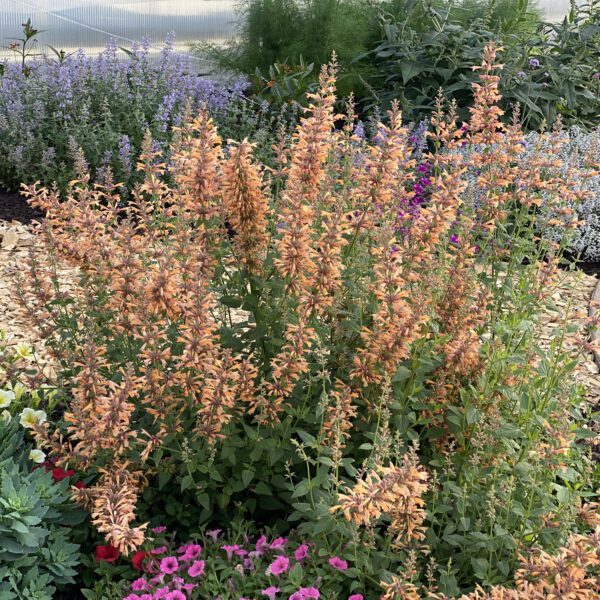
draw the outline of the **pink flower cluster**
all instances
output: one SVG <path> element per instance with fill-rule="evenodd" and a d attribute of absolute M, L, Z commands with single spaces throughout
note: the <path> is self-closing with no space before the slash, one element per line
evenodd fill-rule
<path fill-rule="evenodd" d="M 131 593 L 122 600 L 187 600 L 195 589 L 201 585 L 208 558 L 201 559 L 203 549 L 201 545 L 189 542 L 173 552 L 165 545 L 140 553 L 144 557 L 138 561 L 146 575 L 135 580 L 131 585 Z M 282 578 L 294 565 L 301 565 L 303 569 L 310 560 L 311 550 L 310 544 L 304 542 L 292 549 L 287 538 L 279 537 L 270 541 L 263 535 L 253 544 L 245 538 L 245 547 L 239 544 L 219 544 L 219 529 L 206 533 L 213 541 L 207 543 L 217 550 L 216 561 L 232 563 L 232 569 L 242 575 L 255 574 L 257 580 L 263 579 L 263 585 L 258 585 L 259 593 L 270 600 L 285 600 L 279 585 L 286 583 Z M 317 600 L 321 597 L 317 586 L 300 587 L 294 591 L 289 589 L 289 582 L 286 586 L 288 590 L 287 600 Z M 325 565 L 336 571 L 346 571 L 349 567 L 347 561 L 337 556 L 329 557 Z M 362 594 L 353 594 L 347 600 L 363 600 Z M 164 528 L 154 528 L 154 533 L 164 533 Z M 264 587 L 265 576 L 271 585 Z M 238 600 L 248 600 L 241 596 Z M 268 566 L 260 568 L 261 563 Z"/>
<path fill-rule="evenodd" d="M 153 549 L 149 553 L 145 553 L 150 559 L 145 561 L 143 569 L 149 577 L 141 577 L 132 582 L 131 587 L 132 593 L 125 597 L 124 600 L 187 600 L 188 594 L 199 585 L 193 581 L 203 575 L 205 568 L 205 561 L 199 558 L 203 548 L 199 544 L 189 543 L 178 548 L 175 555 L 161 556 L 169 552 L 167 546 L 163 546 Z M 162 528 L 155 528 L 160 532 L 165 530 Z M 142 592 L 141 596 L 132 592 Z"/>

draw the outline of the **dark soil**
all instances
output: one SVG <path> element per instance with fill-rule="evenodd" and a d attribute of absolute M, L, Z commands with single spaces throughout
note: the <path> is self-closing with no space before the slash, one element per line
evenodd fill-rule
<path fill-rule="evenodd" d="M 84 600 L 84 595 L 78 590 L 73 587 L 62 591 L 55 592 L 53 600 Z"/>
<path fill-rule="evenodd" d="M 44 216 L 43 211 L 30 206 L 25 198 L 18 193 L 8 192 L 0 188 L 0 220 L 7 221 L 17 221 L 26 225 L 32 222 L 41 220 Z"/>

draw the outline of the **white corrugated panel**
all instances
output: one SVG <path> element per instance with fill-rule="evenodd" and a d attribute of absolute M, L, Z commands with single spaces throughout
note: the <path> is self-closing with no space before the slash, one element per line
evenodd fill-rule
<path fill-rule="evenodd" d="M 228 39 L 234 34 L 235 0 L 0 0 L 0 59 L 11 54 L 5 47 L 10 43 L 10 38 L 21 37 L 21 24 L 30 17 L 34 27 L 45 31 L 38 36 L 40 49 L 44 50 L 48 45 L 68 51 L 81 47 L 91 52 L 97 51 L 105 46 L 111 37 L 121 46 L 129 46 L 134 41 L 147 37 L 159 47 L 169 32 L 175 32 L 177 46 L 185 51 L 191 41 L 220 41 Z"/>

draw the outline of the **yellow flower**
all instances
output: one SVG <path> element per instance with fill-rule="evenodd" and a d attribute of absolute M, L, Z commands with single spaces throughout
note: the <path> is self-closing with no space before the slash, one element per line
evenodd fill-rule
<path fill-rule="evenodd" d="M 0 390 L 0 408 L 7 408 L 12 402 L 15 398 L 15 393 L 10 390 Z"/>
<path fill-rule="evenodd" d="M 33 357 L 33 351 L 32 347 L 28 344 L 24 342 L 19 342 L 15 347 L 15 354 L 17 358 L 22 358 L 30 361 Z"/>
<path fill-rule="evenodd" d="M 4 410 L 0 415 L 0 422 L 1 422 L 5 423 L 10 421 L 11 419 L 11 415 L 8 410 Z"/>
<path fill-rule="evenodd" d="M 46 454 L 41 450 L 37 449 L 34 449 L 30 451 L 29 455 L 29 459 L 34 462 L 40 464 L 44 462 L 46 458 Z"/>
<path fill-rule="evenodd" d="M 25 428 L 30 428 L 36 425 L 40 425 L 46 421 L 47 417 L 46 413 L 42 410 L 34 410 L 30 408 L 25 408 L 20 415 L 20 424 Z"/>

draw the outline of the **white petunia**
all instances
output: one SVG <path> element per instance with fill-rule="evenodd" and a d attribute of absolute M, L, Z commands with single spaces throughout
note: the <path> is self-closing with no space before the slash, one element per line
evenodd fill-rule
<path fill-rule="evenodd" d="M 5 423 L 10 421 L 12 417 L 8 410 L 4 410 L 0 415 L 0 421 Z"/>
<path fill-rule="evenodd" d="M 46 454 L 41 450 L 37 449 L 34 449 L 30 451 L 29 455 L 29 459 L 34 462 L 40 464 L 44 462 L 46 458 Z"/>
<path fill-rule="evenodd" d="M 20 342 L 14 347 L 16 357 L 25 359 L 29 360 L 33 359 L 33 351 L 32 347 L 28 344 L 24 342 Z"/>
<path fill-rule="evenodd" d="M 39 425 L 43 423 L 47 420 L 47 414 L 42 410 L 34 410 L 30 408 L 25 408 L 20 415 L 20 424 L 25 428 L 30 428 L 35 425 Z"/>
<path fill-rule="evenodd" d="M 10 390 L 0 390 L 0 408 L 7 408 L 12 402 L 15 398 L 15 393 Z"/>

